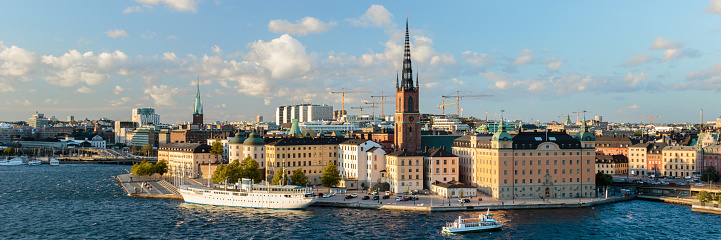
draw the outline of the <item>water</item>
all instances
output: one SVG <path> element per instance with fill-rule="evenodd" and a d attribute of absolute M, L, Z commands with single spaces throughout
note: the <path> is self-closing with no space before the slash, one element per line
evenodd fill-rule
<path fill-rule="evenodd" d="M 429 213 L 312 207 L 306 210 L 269 210 L 206 206 L 187 204 L 177 200 L 153 199 L 127 197 L 114 177 L 129 170 L 129 166 L 105 165 L 64 165 L 57 167 L 43 166 L 28 166 L 0 167 L 0 239 L 480 239 L 721 239 L 721 215 L 691 212 L 689 206 L 666 204 L 639 200 L 590 208 L 534 210 L 495 211 L 496 218 L 506 223 L 502 231 L 459 235 L 440 233 L 440 228 L 460 215 L 468 217 L 478 214 L 472 212 Z"/>

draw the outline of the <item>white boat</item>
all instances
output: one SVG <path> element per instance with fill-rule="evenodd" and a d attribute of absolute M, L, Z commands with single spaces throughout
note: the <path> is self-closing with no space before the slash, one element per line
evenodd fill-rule
<path fill-rule="evenodd" d="M 58 166 L 60 165 L 60 161 L 58 159 L 54 158 L 50 158 L 49 163 L 52 166 Z"/>
<path fill-rule="evenodd" d="M 463 218 L 459 215 L 458 219 L 451 223 L 447 223 L 443 230 L 444 233 L 456 233 L 475 232 L 484 231 L 499 230 L 503 227 L 503 223 L 494 219 L 493 218 L 493 214 L 490 214 L 488 210 L 486 214 L 479 214 L 479 218 Z"/>
<path fill-rule="evenodd" d="M 35 166 L 43 164 L 42 163 L 42 161 L 38 159 L 33 159 L 27 162 L 27 164 L 31 166 Z"/>
<path fill-rule="evenodd" d="M 23 163 L 22 158 L 18 157 L 13 157 L 15 158 L 9 159 L 7 158 L 3 160 L 0 160 L 0 166 L 12 166 L 23 165 Z"/>
<path fill-rule="evenodd" d="M 278 209 L 303 209 L 309 206 L 317 199 L 313 197 L 312 188 L 292 185 L 280 186 L 282 185 L 268 185 L 252 184 L 250 179 L 242 179 L 240 183 L 225 185 L 216 185 L 212 188 L 204 187 L 183 185 L 178 189 L 186 203 L 220 206 Z"/>

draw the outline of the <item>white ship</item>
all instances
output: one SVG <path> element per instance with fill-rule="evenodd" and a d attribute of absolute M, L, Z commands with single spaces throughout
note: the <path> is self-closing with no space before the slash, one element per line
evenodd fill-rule
<path fill-rule="evenodd" d="M 183 185 L 178 189 L 186 203 L 221 206 L 279 209 L 303 209 L 309 206 L 316 200 L 313 196 L 312 188 L 292 185 L 280 186 L 282 185 L 264 185 L 252 184 L 250 179 L 242 179 L 240 183 L 229 185 L 216 185 L 212 188 Z"/>
<path fill-rule="evenodd" d="M 0 166 L 10 166 L 23 165 L 23 161 L 22 158 L 18 157 L 13 157 L 15 158 L 9 159 L 7 158 L 3 160 L 0 160 Z"/>
<path fill-rule="evenodd" d="M 459 215 L 458 219 L 451 223 L 447 223 L 443 230 L 444 233 L 458 233 L 473 232 L 486 231 L 499 230 L 503 227 L 503 223 L 494 219 L 488 210 L 486 214 L 479 214 L 479 218 L 467 218 L 465 219 L 460 216 Z"/>
<path fill-rule="evenodd" d="M 60 161 L 56 158 L 52 158 L 49 160 L 49 164 L 52 166 L 58 166 L 60 165 Z"/>

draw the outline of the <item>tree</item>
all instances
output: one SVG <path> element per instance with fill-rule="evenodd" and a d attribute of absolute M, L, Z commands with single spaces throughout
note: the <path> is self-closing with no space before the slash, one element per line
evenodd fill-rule
<path fill-rule="evenodd" d="M 145 146 L 144 144 L 140 151 L 147 156 L 149 156 L 151 151 L 152 151 L 152 146 L 150 144 L 146 144 Z"/>
<path fill-rule="evenodd" d="M 703 169 L 700 180 L 703 181 L 707 182 L 710 181 L 718 182 L 720 177 L 719 178 L 719 174 L 714 167 L 710 166 L 707 167 Z"/>
<path fill-rule="evenodd" d="M 703 203 L 708 202 L 712 199 L 711 195 L 706 191 L 700 191 L 697 195 L 697 199 L 701 202 Z"/>
<path fill-rule="evenodd" d="M 259 183 L 261 179 L 261 175 L 259 171 L 258 172 L 259 164 L 254 159 L 249 156 L 242 160 L 241 166 L 240 175 L 239 173 L 240 178 L 245 178 L 252 179 L 254 183 Z"/>
<path fill-rule="evenodd" d="M 610 186 L 613 182 L 613 177 L 600 171 L 598 171 L 596 175 L 596 186 Z"/>
<path fill-rule="evenodd" d="M 12 147 L 7 147 L 7 148 L 3 150 L 3 154 L 6 155 L 11 155 L 14 150 L 14 148 Z"/>
<path fill-rule="evenodd" d="M 168 166 L 166 161 L 162 160 L 160 161 L 158 161 L 154 166 L 154 173 L 157 173 L 162 176 L 168 172 Z"/>
<path fill-rule="evenodd" d="M 294 186 L 295 185 L 301 186 L 305 186 L 308 181 L 308 178 L 303 172 L 302 168 L 298 168 L 291 173 L 293 174 L 289 177 Z"/>
<path fill-rule="evenodd" d="M 643 130 L 638 130 L 634 131 L 634 136 L 642 136 L 643 134 Z"/>
<path fill-rule="evenodd" d="M 332 161 L 329 161 L 326 167 L 324 167 L 321 178 L 321 182 L 322 186 L 330 188 L 335 186 L 339 183 L 341 178 L 340 177 L 339 172 L 337 168 L 338 167 L 334 165 Z"/>
<path fill-rule="evenodd" d="M 288 178 L 284 168 L 280 168 L 279 170 L 275 172 L 274 176 L 271 183 L 273 185 L 285 185 L 285 183 Z"/>
<path fill-rule="evenodd" d="M 220 164 L 213 173 L 211 177 L 212 182 L 216 184 L 225 181 L 226 177 L 226 173 L 225 172 L 226 170 L 224 165 L 222 164 Z"/>
<path fill-rule="evenodd" d="M 214 142 L 212 144 L 210 153 L 214 155 L 216 155 L 216 159 L 219 159 L 218 156 L 223 154 L 224 152 L 222 143 L 221 143 L 219 138 L 216 138 Z"/>
<path fill-rule="evenodd" d="M 241 165 L 238 160 L 234 160 L 234 161 L 227 165 L 225 173 L 226 173 L 225 178 L 231 183 L 236 183 L 241 177 L 242 166 Z"/>

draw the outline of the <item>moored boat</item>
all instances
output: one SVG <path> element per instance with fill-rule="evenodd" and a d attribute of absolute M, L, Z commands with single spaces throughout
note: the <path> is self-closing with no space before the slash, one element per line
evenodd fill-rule
<path fill-rule="evenodd" d="M 473 232 L 486 231 L 499 230 L 503 227 L 503 223 L 494 219 L 493 218 L 493 214 L 490 214 L 488 210 L 486 214 L 479 214 L 479 218 L 464 218 L 459 215 L 458 219 L 451 223 L 447 223 L 443 230 L 444 233 L 458 233 Z"/>
<path fill-rule="evenodd" d="M 215 185 L 211 188 L 207 187 L 183 185 L 178 189 L 186 203 L 221 206 L 278 209 L 303 209 L 307 207 L 317 199 L 313 197 L 312 188 L 290 185 L 270 185 L 252 184 L 250 179 L 242 179 L 240 183 L 225 185 Z"/>
<path fill-rule="evenodd" d="M 42 163 L 42 161 L 38 159 L 31 159 L 33 160 L 29 160 L 27 164 L 31 166 L 35 166 L 43 164 Z"/>
<path fill-rule="evenodd" d="M 50 158 L 49 163 L 52 166 L 58 166 L 60 165 L 60 161 L 58 159 L 54 158 Z"/>
<path fill-rule="evenodd" d="M 22 158 L 18 157 L 13 157 L 15 158 L 9 159 L 7 158 L 3 160 L 0 160 L 0 166 L 12 166 L 23 165 L 23 161 Z"/>

